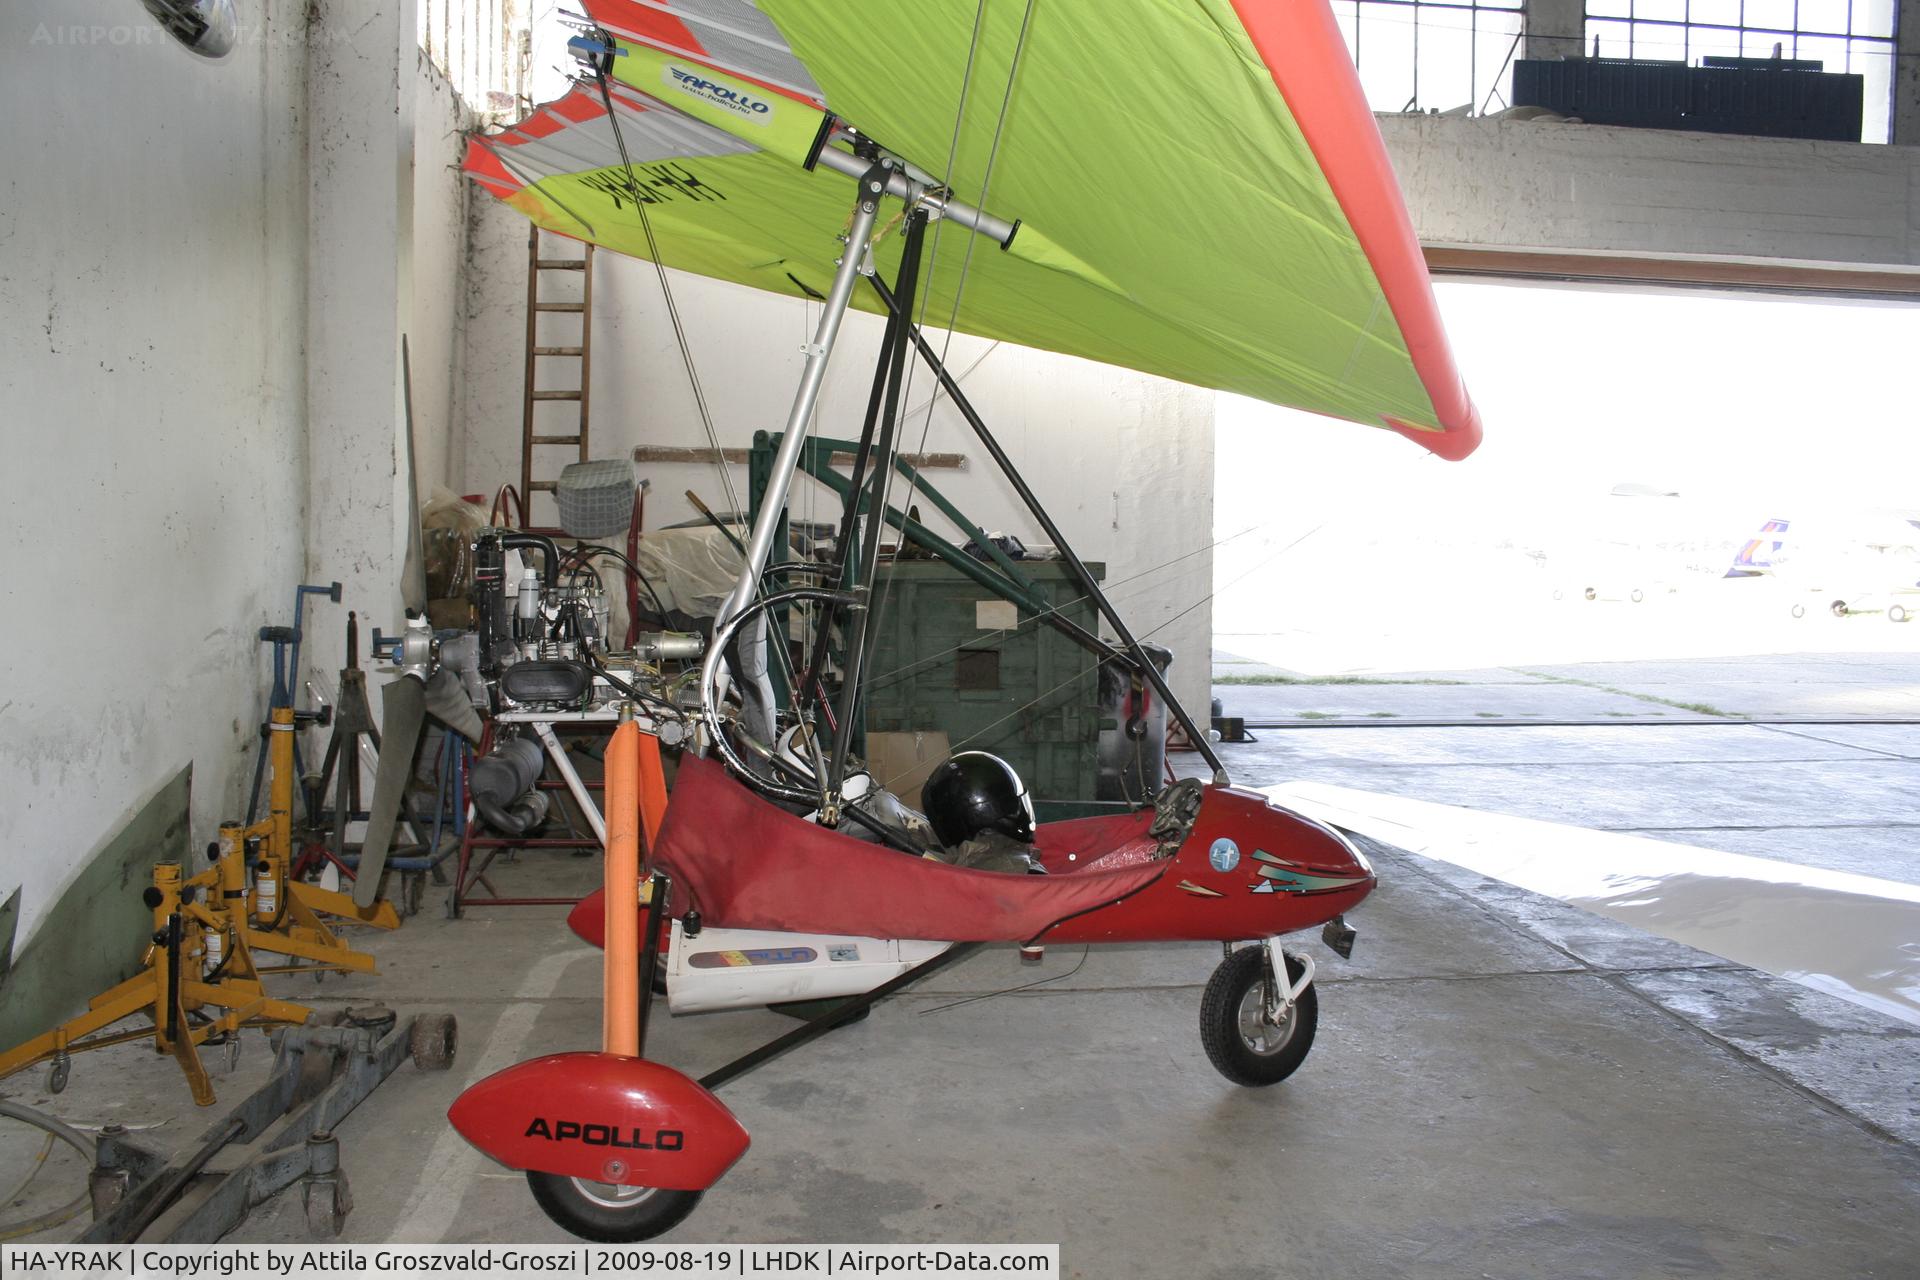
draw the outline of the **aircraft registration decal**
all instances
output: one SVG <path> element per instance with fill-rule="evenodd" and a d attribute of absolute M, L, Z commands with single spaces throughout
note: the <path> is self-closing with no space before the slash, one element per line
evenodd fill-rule
<path fill-rule="evenodd" d="M 703 969 L 810 963 L 818 958 L 817 951 L 808 947 L 780 948 L 702 952 L 693 954 L 688 961 L 690 968 Z"/>

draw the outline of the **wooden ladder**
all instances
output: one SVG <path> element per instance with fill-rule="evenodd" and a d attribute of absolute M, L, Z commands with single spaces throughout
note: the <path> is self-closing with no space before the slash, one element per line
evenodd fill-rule
<path fill-rule="evenodd" d="M 590 340 L 592 308 L 594 245 L 585 243 L 583 258 L 542 257 L 542 232 L 538 225 L 530 227 L 525 371 L 520 489 L 528 510 L 528 524 L 533 524 L 532 511 L 535 492 L 554 493 L 556 478 L 536 479 L 536 451 L 550 466 L 556 449 L 574 447 L 577 456 L 566 461 L 589 459 Z M 540 433 L 536 423 L 537 404 L 548 401 L 575 402 L 579 414 L 575 433 Z M 578 345 L 543 345 L 540 338 L 542 314 L 577 314 L 580 320 Z M 541 287 L 542 275 L 553 272 L 579 272 L 583 281 L 578 301 L 544 301 Z M 578 389 L 540 389 L 537 374 L 541 361 L 578 361 Z M 535 531 L 560 535 L 558 527 L 537 527 Z"/>

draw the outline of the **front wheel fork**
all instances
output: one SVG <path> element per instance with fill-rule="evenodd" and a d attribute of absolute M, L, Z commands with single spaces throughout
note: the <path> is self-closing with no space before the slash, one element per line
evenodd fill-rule
<path fill-rule="evenodd" d="M 1315 966 L 1311 957 L 1303 953 L 1288 953 L 1274 945 L 1274 939 L 1268 938 L 1260 942 L 1267 979 L 1264 985 L 1263 1008 L 1264 1017 L 1271 1025 L 1280 1026 L 1302 993 L 1311 985 L 1315 976 Z M 1288 982 L 1286 962 L 1290 959 L 1300 965 L 1301 973 L 1297 981 Z M 1227 952 L 1230 956 L 1233 948 L 1228 944 Z"/>

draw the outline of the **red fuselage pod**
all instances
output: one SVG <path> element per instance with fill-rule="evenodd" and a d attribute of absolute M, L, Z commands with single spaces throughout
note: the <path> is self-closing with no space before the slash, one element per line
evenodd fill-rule
<path fill-rule="evenodd" d="M 683 763 L 661 844 L 662 864 L 675 876 L 674 911 L 696 904 L 709 925 L 728 928 L 954 941 L 1058 942 L 1249 941 L 1315 927 L 1356 906 L 1374 888 L 1374 872 L 1365 858 L 1333 829 L 1271 804 L 1262 793 L 1207 786 L 1192 830 L 1173 858 L 1162 861 L 1148 831 L 1154 810 L 1044 824 L 1036 832 L 1036 848 L 1049 874 L 1041 876 L 975 871 L 907 856 L 806 822 L 758 798 L 709 762 L 688 759 Z M 596 891 L 574 909 L 568 923 L 582 939 L 604 946 L 604 896 Z"/>
<path fill-rule="evenodd" d="M 750 1136 L 733 1115 L 708 1089 L 681 1073 L 654 1061 L 602 1053 L 577 1052 L 545 1056 L 515 1065 L 475 1083 L 455 1101 L 447 1116 L 457 1131 L 480 1150 L 516 1171 L 530 1170 L 615 1184 L 704 1191 L 747 1151 Z"/>
<path fill-rule="evenodd" d="M 1332 828 L 1271 804 L 1262 794 L 1237 788 L 1208 786 L 1192 830 L 1160 877 L 1122 900 L 1057 923 L 1035 940 L 1046 944 L 1186 940 L 1230 942 L 1260 939 L 1314 927 L 1356 907 L 1374 888 L 1376 877 L 1366 857 Z"/>
<path fill-rule="evenodd" d="M 567 917 L 567 925 L 576 936 L 595 947 L 605 949 L 605 892 L 603 888 L 597 888 L 573 906 Z M 637 908 L 637 913 L 642 919 L 645 915 L 645 907 Z"/>
<path fill-rule="evenodd" d="M 574 905 L 567 917 L 567 926 L 580 939 L 596 948 L 604 949 L 606 932 L 604 888 L 596 888 Z M 669 932 L 663 928 L 661 935 L 660 950 L 664 957 L 668 949 Z M 647 912 L 646 905 L 636 907 L 637 918 L 644 923 Z"/>

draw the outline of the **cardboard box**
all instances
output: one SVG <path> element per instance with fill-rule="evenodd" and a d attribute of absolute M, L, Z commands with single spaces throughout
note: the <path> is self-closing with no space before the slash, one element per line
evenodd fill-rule
<path fill-rule="evenodd" d="M 919 808 L 921 791 L 928 776 L 935 767 L 950 756 L 949 734 L 941 730 L 926 731 L 870 732 L 866 735 L 866 760 L 875 779 L 911 807 Z"/>

